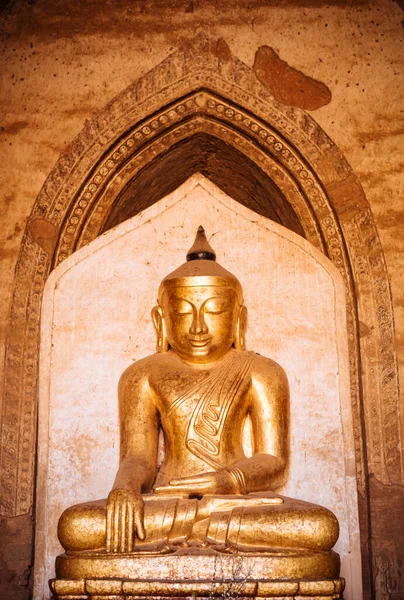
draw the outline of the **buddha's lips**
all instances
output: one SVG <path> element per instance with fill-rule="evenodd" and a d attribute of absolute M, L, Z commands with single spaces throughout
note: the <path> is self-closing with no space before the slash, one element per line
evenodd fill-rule
<path fill-rule="evenodd" d="M 211 336 L 203 338 L 195 338 L 188 336 L 187 337 L 187 338 L 191 345 L 198 348 L 200 347 L 204 347 L 210 342 L 212 338 Z"/>

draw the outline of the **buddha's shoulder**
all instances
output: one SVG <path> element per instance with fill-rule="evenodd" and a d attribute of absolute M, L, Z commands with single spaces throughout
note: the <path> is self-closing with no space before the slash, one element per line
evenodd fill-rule
<path fill-rule="evenodd" d="M 274 360 L 255 352 L 248 352 L 252 360 L 251 365 L 251 371 L 252 375 L 261 376 L 266 378 L 277 379 L 281 381 L 287 380 L 285 372 L 281 365 Z"/>
<path fill-rule="evenodd" d="M 149 379 L 150 375 L 162 362 L 162 354 L 156 352 L 155 354 L 145 357 L 136 361 L 128 367 L 122 374 L 120 378 L 121 383 L 132 381 L 143 381 Z"/>

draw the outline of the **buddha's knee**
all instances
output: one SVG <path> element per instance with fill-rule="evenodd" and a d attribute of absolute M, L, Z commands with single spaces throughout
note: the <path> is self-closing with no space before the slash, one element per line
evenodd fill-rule
<path fill-rule="evenodd" d="M 91 502 L 80 504 L 70 507 L 64 511 L 59 520 L 58 527 L 58 537 L 61 544 L 66 551 L 73 550 L 90 550 L 105 547 L 106 529 L 106 523 L 105 500 Z"/>
<path fill-rule="evenodd" d="M 339 525 L 336 516 L 329 510 L 320 506 L 310 505 L 307 509 L 302 511 L 301 519 L 302 535 L 302 539 L 304 539 L 304 547 L 309 549 L 327 551 L 331 550 L 337 541 L 339 536 Z"/>
<path fill-rule="evenodd" d="M 228 540 L 232 543 L 243 546 L 297 548 L 312 550 L 328 551 L 333 547 L 339 537 L 339 527 L 338 522 L 334 514 L 326 508 L 308 503 L 297 501 L 291 501 L 286 498 L 284 505 L 265 507 L 255 507 L 233 510 L 231 522 L 228 531 Z"/>

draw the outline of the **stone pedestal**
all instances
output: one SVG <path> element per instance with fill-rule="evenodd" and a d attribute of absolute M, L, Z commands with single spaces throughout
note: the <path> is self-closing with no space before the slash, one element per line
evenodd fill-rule
<path fill-rule="evenodd" d="M 168 555 L 114 555 L 103 553 L 69 553 L 58 557 L 56 564 L 57 579 L 52 580 L 51 587 L 55 600 L 114 600 L 132 598 L 185 598 L 258 598 L 316 600 L 321 599 L 335 600 L 343 598 L 344 580 L 338 577 L 340 565 L 339 556 L 333 552 L 319 552 L 305 553 L 282 551 L 270 553 L 226 554 L 208 550 L 185 549 Z M 107 578 L 96 578 L 96 572 L 107 573 Z M 303 573 L 305 577 L 295 578 L 297 572 Z"/>

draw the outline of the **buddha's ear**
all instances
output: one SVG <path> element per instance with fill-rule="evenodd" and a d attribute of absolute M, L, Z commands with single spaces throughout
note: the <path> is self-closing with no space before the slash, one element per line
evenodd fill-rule
<path fill-rule="evenodd" d="M 238 350 L 245 350 L 246 347 L 245 342 L 245 336 L 247 321 L 247 309 L 243 304 L 240 308 L 236 328 L 236 333 L 234 343 L 234 347 Z"/>
<path fill-rule="evenodd" d="M 165 320 L 164 320 L 162 308 L 160 306 L 156 306 L 152 309 L 151 314 L 157 336 L 157 352 L 167 352 L 169 347 L 166 332 Z"/>

